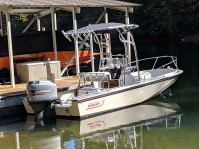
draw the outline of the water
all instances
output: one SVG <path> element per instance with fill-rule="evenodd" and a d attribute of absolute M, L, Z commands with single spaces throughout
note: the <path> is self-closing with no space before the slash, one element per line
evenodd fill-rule
<path fill-rule="evenodd" d="M 178 65 L 184 72 L 172 87 L 172 96 L 167 95 L 159 96 L 151 100 L 137 106 L 85 120 L 81 121 L 58 119 L 53 119 L 46 121 L 42 121 L 36 122 L 34 116 L 23 117 L 25 116 L 5 118 L 0 121 L 0 149 L 36 149 L 54 149 L 67 148 L 71 149 L 76 148 L 97 148 L 114 148 L 157 149 L 198 149 L 199 127 L 199 99 L 199 61 L 198 54 L 199 45 L 190 44 L 168 43 L 163 43 L 159 44 L 137 44 L 139 58 L 142 58 L 161 55 L 172 55 L 178 57 Z"/>

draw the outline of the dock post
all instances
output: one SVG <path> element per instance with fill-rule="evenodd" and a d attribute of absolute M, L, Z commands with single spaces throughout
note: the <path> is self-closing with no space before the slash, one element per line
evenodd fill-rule
<path fill-rule="evenodd" d="M 1 10 L 0 15 L 0 19 L 1 31 L 1 36 L 5 35 L 4 34 L 3 25 L 3 12 Z"/>
<path fill-rule="evenodd" d="M 75 50 L 76 60 L 76 75 L 77 77 L 80 72 L 79 61 L 79 54 L 78 45 L 78 41 L 74 39 Z M 77 29 L 77 23 L 76 14 L 76 10 L 74 6 L 72 13 L 73 19 L 73 25 L 74 35 Z"/>
<path fill-rule="evenodd" d="M 56 34 L 56 30 L 55 32 L 56 25 L 55 21 L 55 17 L 54 13 L 55 15 L 55 10 L 53 6 L 51 6 L 51 17 L 52 31 L 53 46 L 54 54 L 54 60 L 57 61 L 57 49 Z"/>
<path fill-rule="evenodd" d="M 40 19 L 37 15 L 37 31 L 41 31 L 41 24 Z"/>
<path fill-rule="evenodd" d="M 15 84 L 14 69 L 13 54 L 12 39 L 11 32 L 11 28 L 10 15 L 7 11 L 6 13 L 6 16 L 7 30 L 8 46 L 9 54 L 10 71 L 10 76 L 11 84 L 12 88 L 15 88 Z"/>
<path fill-rule="evenodd" d="M 91 64 L 92 72 L 95 72 L 94 60 L 93 51 L 93 39 L 92 34 L 91 32 L 90 39 L 90 45 L 91 59 Z"/>
<path fill-rule="evenodd" d="M 20 149 L 20 141 L 19 132 L 16 132 L 15 136 L 16 134 L 16 148 L 19 149 Z"/>
<path fill-rule="evenodd" d="M 127 48 L 128 62 L 126 63 L 131 63 L 131 46 L 130 42 L 128 42 L 127 44 Z M 128 7 L 126 7 L 126 13 L 125 22 L 126 24 L 130 24 L 129 18 Z M 127 41 L 131 41 L 130 40 L 130 31 L 128 31 L 127 36 Z"/>

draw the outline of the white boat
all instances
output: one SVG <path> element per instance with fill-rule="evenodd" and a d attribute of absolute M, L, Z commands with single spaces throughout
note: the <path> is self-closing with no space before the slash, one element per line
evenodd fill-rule
<path fill-rule="evenodd" d="M 82 119 L 104 113 L 124 108 L 141 103 L 159 94 L 172 85 L 183 71 L 177 68 L 177 58 L 173 56 L 160 56 L 138 60 L 137 50 L 133 36 L 128 30 L 138 28 L 138 25 L 132 24 L 128 25 L 119 23 L 105 23 L 99 24 L 91 25 L 75 30 L 71 30 L 67 32 L 63 32 L 66 38 L 70 39 L 71 35 L 76 40 L 85 42 L 83 41 L 82 36 L 86 39 L 90 39 L 90 46 L 92 51 L 93 44 L 92 39 L 99 45 L 100 53 L 100 59 L 99 70 L 95 73 L 93 59 L 93 55 L 91 55 L 92 63 L 92 72 L 83 72 L 79 74 L 79 86 L 83 82 L 91 81 L 93 85 L 88 87 L 78 87 L 77 93 L 72 93 L 64 94 L 60 99 L 62 103 L 54 104 L 56 116 L 73 117 Z M 118 34 L 120 41 L 124 43 L 124 51 L 125 55 L 112 55 L 110 41 L 110 34 Z M 32 103 L 34 108 L 40 107 L 36 104 L 40 101 L 46 101 L 46 98 L 41 100 L 36 97 L 38 90 L 37 88 L 34 93 L 32 86 L 28 92 L 28 99 L 29 103 Z M 135 61 L 129 62 L 131 58 L 128 49 L 129 45 L 132 45 L 135 55 Z M 46 91 L 41 94 L 48 97 L 56 97 L 56 95 L 48 96 L 47 94 L 51 92 L 51 90 L 40 90 L 43 88 L 39 88 L 39 92 Z M 28 85 L 38 85 L 38 82 L 32 82 Z M 149 67 L 144 70 L 143 66 Z M 53 87 L 52 82 L 49 86 Z"/>
<path fill-rule="evenodd" d="M 136 48 L 135 43 L 133 37 L 131 33 L 129 41 L 125 37 L 128 33 L 129 29 L 133 29 L 139 26 L 133 24 L 129 25 L 116 23 L 108 23 L 104 24 L 90 25 L 86 27 L 79 29 L 75 31 L 69 31 L 65 33 L 65 36 L 73 35 L 76 34 L 76 39 L 78 39 L 83 33 L 88 39 L 90 36 L 94 36 L 94 41 L 99 45 L 100 49 L 100 63 L 98 72 L 84 72 L 79 74 L 80 82 L 81 80 L 93 82 L 93 87 L 87 87 L 79 88 L 77 96 L 70 97 L 61 104 L 55 105 L 56 116 L 71 116 L 83 118 L 89 117 L 97 114 L 104 113 L 123 108 L 133 105 L 138 104 L 155 96 L 159 94 L 170 86 L 175 82 L 178 77 L 183 71 L 178 69 L 177 64 L 177 58 L 172 56 L 162 56 L 138 60 Z M 125 51 L 125 56 L 119 55 L 112 55 L 107 34 L 110 33 L 115 33 L 116 31 L 119 35 L 119 39 L 124 43 Z M 129 43 L 134 47 L 135 57 L 136 61 L 129 63 L 128 64 L 127 45 Z M 142 70 L 139 66 L 139 63 L 151 61 L 154 60 L 151 69 Z M 166 60 L 171 60 L 160 66 L 158 66 L 159 61 Z M 105 36 L 105 40 L 100 37 Z M 103 48 L 107 48 L 105 53 Z"/>

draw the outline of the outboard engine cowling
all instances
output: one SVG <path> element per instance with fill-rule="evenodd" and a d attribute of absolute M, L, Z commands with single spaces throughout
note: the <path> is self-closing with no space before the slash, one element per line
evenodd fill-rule
<path fill-rule="evenodd" d="M 53 83 L 49 81 L 30 81 L 27 86 L 27 95 L 28 101 L 29 103 L 40 102 L 50 101 L 54 100 L 58 98 L 57 91 L 57 89 L 56 84 Z"/>
<path fill-rule="evenodd" d="M 37 117 L 37 119 L 43 118 L 45 112 L 45 115 L 50 112 L 51 113 L 53 106 L 52 108 L 52 103 L 56 101 L 58 99 L 57 90 L 56 84 L 49 81 L 45 81 L 41 80 L 43 81 L 30 81 L 27 86 L 27 100 L 28 102 L 32 108 L 34 112 Z"/>

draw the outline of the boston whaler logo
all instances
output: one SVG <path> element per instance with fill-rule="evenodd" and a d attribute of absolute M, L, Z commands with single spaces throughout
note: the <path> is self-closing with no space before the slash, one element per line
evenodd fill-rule
<path fill-rule="evenodd" d="M 90 129 L 96 129 L 100 127 L 106 126 L 105 122 L 103 121 L 97 121 L 97 122 L 86 124 L 88 125 Z"/>
<path fill-rule="evenodd" d="M 87 110 L 95 108 L 100 107 L 104 104 L 104 100 L 100 101 L 94 102 L 88 104 L 88 106 Z"/>

